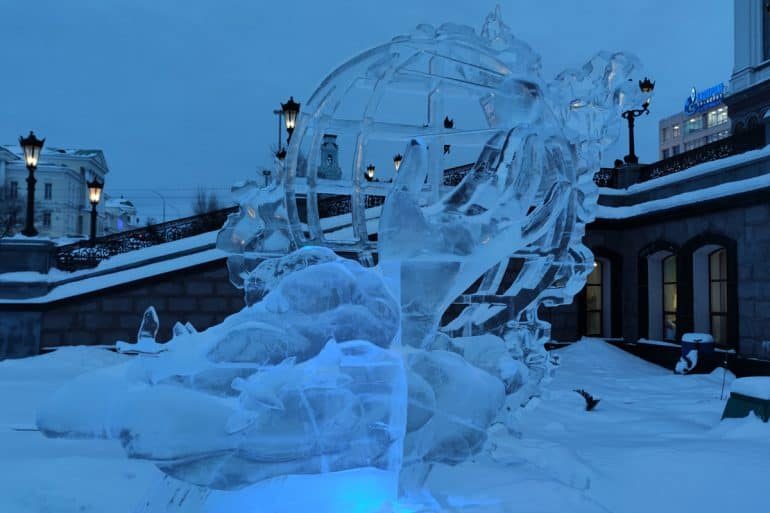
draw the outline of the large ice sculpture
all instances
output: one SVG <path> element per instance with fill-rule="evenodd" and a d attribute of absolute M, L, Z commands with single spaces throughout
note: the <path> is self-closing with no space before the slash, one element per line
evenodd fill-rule
<path fill-rule="evenodd" d="M 81 378 L 62 390 L 41 410 L 38 424 L 45 435 L 119 437 L 129 456 L 152 461 L 169 476 L 207 491 L 198 495 L 215 511 L 235 511 L 238 498 L 270 497 L 299 483 L 285 476 L 307 476 L 290 504 L 272 505 L 270 511 L 374 511 L 395 498 L 398 478 L 405 489 L 420 485 L 432 463 L 459 464 L 483 448 L 487 430 L 505 403 L 525 401 L 549 365 L 542 346 L 550 328 L 536 316 L 538 308 L 568 302 L 578 292 L 592 266 L 592 256 L 581 241 L 586 223 L 592 220 L 597 192 L 592 178 L 600 163 L 601 151 L 616 136 L 620 109 L 639 92 L 630 78 L 640 72 L 634 58 L 601 52 L 580 69 L 564 71 L 549 83 L 540 78 L 540 58 L 503 25 L 498 9 L 488 17 L 480 34 L 463 25 L 419 26 L 413 33 L 359 55 L 332 73 L 303 107 L 285 162 L 277 162 L 275 180 L 264 188 L 248 183 L 239 189 L 241 207 L 220 232 L 217 246 L 227 251 L 231 282 L 244 289 L 246 308 L 203 333 L 178 331 L 160 354 Z M 336 135 L 342 179 L 331 181 L 319 176 L 321 146 L 329 134 Z M 374 162 L 388 161 L 394 153 L 404 154 L 399 170 L 375 182 L 363 182 L 363 171 Z M 371 484 L 366 509 L 337 501 L 362 480 Z M 326 212 L 318 206 L 331 200 L 350 207 Z M 359 262 L 341 258 L 336 253 L 356 256 Z M 295 502 L 309 494 L 308 504 Z"/>

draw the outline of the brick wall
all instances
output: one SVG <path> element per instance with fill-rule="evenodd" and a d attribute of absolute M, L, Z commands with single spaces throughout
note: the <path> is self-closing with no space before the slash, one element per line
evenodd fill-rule
<path fill-rule="evenodd" d="M 585 242 L 589 248 L 606 248 L 616 251 L 622 259 L 622 300 L 612 305 L 613 310 L 620 309 L 623 338 L 628 341 L 637 341 L 644 331 L 644 319 L 639 307 L 639 253 L 648 245 L 658 241 L 666 241 L 674 244 L 684 251 L 689 242 L 704 236 L 721 236 L 734 241 L 737 278 L 735 285 L 737 300 L 735 318 L 737 325 L 737 340 L 731 340 L 742 355 L 770 359 L 770 195 L 766 200 L 745 205 L 737 201 L 732 208 L 710 211 L 705 207 L 695 215 L 682 216 L 673 214 L 652 217 L 646 220 L 627 221 L 620 223 L 597 223 L 588 226 Z M 553 324 L 553 338 L 559 340 L 572 340 L 580 336 L 578 317 L 582 313 L 576 304 L 548 310 L 542 317 Z M 693 305 L 690 300 L 680 306 L 684 318 Z M 684 287 L 691 286 L 686 280 L 679 292 L 680 301 L 688 294 Z"/>

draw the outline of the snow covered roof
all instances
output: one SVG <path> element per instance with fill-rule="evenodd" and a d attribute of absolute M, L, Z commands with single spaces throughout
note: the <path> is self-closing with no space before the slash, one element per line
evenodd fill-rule
<path fill-rule="evenodd" d="M 109 171 L 105 156 L 102 150 L 97 149 L 65 148 L 46 146 L 41 149 L 40 164 L 43 165 L 52 160 L 63 159 L 77 159 L 91 160 L 101 167 L 105 173 Z M 0 159 L 5 151 L 14 158 L 6 160 L 20 160 L 24 157 L 22 151 L 17 144 L 11 145 L 0 146 Z"/>
<path fill-rule="evenodd" d="M 737 173 L 738 168 L 744 169 L 748 166 L 770 160 L 770 145 L 763 148 L 704 163 L 658 178 L 635 184 L 625 189 L 599 188 L 599 195 L 619 198 L 626 197 L 630 199 L 635 195 L 660 189 L 675 185 L 688 183 L 690 190 L 679 187 L 679 192 L 667 195 L 662 193 L 661 197 L 650 199 L 650 194 L 642 195 L 647 197 L 645 201 L 621 205 L 598 205 L 596 213 L 596 218 L 617 220 L 631 218 L 676 208 L 729 197 L 759 189 L 770 188 L 770 169 L 759 169 L 757 175 L 746 177 L 746 173 Z M 721 181 L 700 187 L 693 187 L 697 179 L 709 176 L 718 174 Z"/>
<path fill-rule="evenodd" d="M 12 151 L 0 145 L 0 160 L 7 161 L 15 160 L 19 160 L 22 158 L 18 155 L 17 155 Z"/>
<path fill-rule="evenodd" d="M 124 198 L 108 198 L 105 202 L 105 208 L 119 210 L 125 212 L 135 212 L 136 208 L 134 204 L 129 200 Z"/>
<path fill-rule="evenodd" d="M 600 188 L 600 195 L 609 196 L 625 196 L 662 187 L 712 173 L 725 171 L 726 169 L 748 164 L 770 157 L 770 145 L 763 148 L 699 164 L 691 167 L 668 175 L 632 185 L 626 189 Z"/>

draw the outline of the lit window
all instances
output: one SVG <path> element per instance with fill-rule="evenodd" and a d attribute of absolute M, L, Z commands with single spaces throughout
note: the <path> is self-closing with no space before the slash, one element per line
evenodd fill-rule
<path fill-rule="evenodd" d="M 586 298 L 586 335 L 591 336 L 602 336 L 602 317 L 602 263 L 597 260 L 591 273 L 589 274 L 585 288 Z"/>
<path fill-rule="evenodd" d="M 703 128 L 703 117 L 695 117 L 687 120 L 685 127 L 685 133 L 687 134 L 698 131 Z"/>
<path fill-rule="evenodd" d="M 711 333 L 714 339 L 715 343 L 724 344 L 727 338 L 727 255 L 725 248 L 721 248 L 709 254 L 709 299 L 710 321 Z"/>
<path fill-rule="evenodd" d="M 671 255 L 663 259 L 662 263 L 663 321 L 663 336 L 664 340 L 675 340 L 676 336 L 676 328 L 677 320 L 676 316 L 677 304 L 677 278 L 676 255 Z"/>
<path fill-rule="evenodd" d="M 672 128 L 672 136 L 674 139 L 678 139 L 680 136 L 680 126 L 678 125 L 674 125 Z"/>
<path fill-rule="evenodd" d="M 44 186 L 44 199 L 49 200 L 53 199 L 52 198 L 52 184 L 47 182 Z"/>
<path fill-rule="evenodd" d="M 709 128 L 723 124 L 729 121 L 727 113 L 727 107 L 723 106 L 708 113 L 707 124 Z"/>
<path fill-rule="evenodd" d="M 46 227 L 50 227 L 51 225 L 51 213 L 49 212 L 44 212 L 43 215 L 43 226 Z"/>

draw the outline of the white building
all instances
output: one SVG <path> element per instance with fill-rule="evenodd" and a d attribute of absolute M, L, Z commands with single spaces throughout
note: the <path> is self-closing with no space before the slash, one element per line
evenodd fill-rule
<path fill-rule="evenodd" d="M 103 225 L 103 231 L 105 235 L 129 230 L 141 227 L 142 225 L 135 206 L 131 201 L 122 197 L 118 198 L 112 198 L 105 196 L 104 203 L 105 217 L 105 221 Z"/>
<path fill-rule="evenodd" d="M 44 147 L 41 153 L 38 167 L 35 172 L 36 183 L 35 196 L 35 226 L 41 236 L 56 237 L 67 236 L 76 237 L 89 235 L 91 206 L 89 202 L 86 183 L 95 177 L 103 183 L 109 170 L 102 151 L 97 150 Z M 28 174 L 20 148 L 0 146 L 0 182 L 6 189 L 8 201 L 19 199 L 22 207 L 16 218 L 15 228 L 18 232 L 23 226 L 26 212 L 27 178 Z M 103 234 L 105 217 L 104 201 L 97 206 L 97 235 Z"/>

